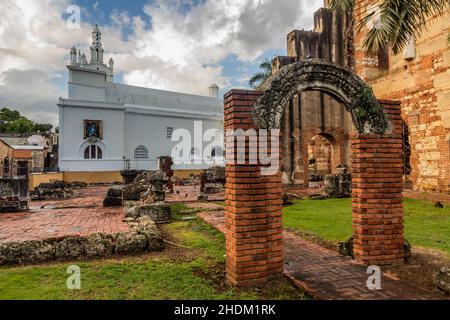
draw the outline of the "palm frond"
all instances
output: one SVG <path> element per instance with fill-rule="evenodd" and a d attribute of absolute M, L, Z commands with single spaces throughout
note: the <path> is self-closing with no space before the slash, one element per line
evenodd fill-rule
<path fill-rule="evenodd" d="M 397 54 L 401 52 L 411 38 L 418 37 L 427 26 L 428 19 L 436 15 L 442 15 L 446 9 L 450 8 L 450 0 L 429 0 L 425 1 L 419 0 L 385 0 L 379 3 L 379 23 L 376 28 L 372 28 L 365 39 L 364 46 L 369 52 L 374 53 L 378 52 L 378 50 L 387 46 L 391 47 L 394 53 Z M 367 25 L 370 20 L 374 17 L 375 12 L 369 12 L 361 20 L 358 27 L 360 30 Z"/>
<path fill-rule="evenodd" d="M 379 15 L 379 20 L 376 27 L 371 29 L 368 33 L 363 46 L 371 53 L 375 53 L 379 50 L 388 46 L 392 49 L 395 54 L 399 53 L 403 50 L 410 39 L 419 37 L 426 27 L 430 17 L 442 15 L 450 6 L 450 0 L 429 0 L 425 1 L 421 0 L 372 0 L 367 5 L 378 5 L 378 12 L 368 11 L 362 7 L 363 16 L 360 20 L 358 27 L 359 31 L 366 27 L 371 19 L 374 19 L 375 15 Z M 356 4 L 355 0 L 331 0 L 331 8 L 344 13 L 349 12 Z"/>
<path fill-rule="evenodd" d="M 335 10 L 341 13 L 346 13 L 350 11 L 354 6 L 355 4 L 355 0 L 332 0 L 330 4 L 331 9 L 334 10 Z"/>
<path fill-rule="evenodd" d="M 266 80 L 272 75 L 272 63 L 267 59 L 266 58 L 259 66 L 260 72 L 258 72 L 251 77 L 249 81 L 249 84 L 251 87 L 256 89 L 258 87 Z"/>
<path fill-rule="evenodd" d="M 272 70 L 272 65 L 271 61 L 270 61 L 267 59 L 265 60 L 260 64 L 259 68 L 264 71 L 264 72 L 270 74 L 271 76 Z"/>
<path fill-rule="evenodd" d="M 253 88 L 255 88 L 259 86 L 265 79 L 266 78 L 264 73 L 256 73 L 251 77 L 249 81 L 249 85 Z"/>

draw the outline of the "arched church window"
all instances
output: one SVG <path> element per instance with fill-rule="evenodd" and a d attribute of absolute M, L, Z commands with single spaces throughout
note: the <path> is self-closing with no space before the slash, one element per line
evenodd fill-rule
<path fill-rule="evenodd" d="M 144 160 L 149 158 L 148 154 L 148 150 L 145 146 L 141 145 L 137 147 L 134 152 L 134 159 L 137 160 Z"/>
<path fill-rule="evenodd" d="M 84 151 L 84 159 L 103 159 L 102 149 L 99 146 L 95 145 L 91 145 L 87 147 L 86 148 Z"/>

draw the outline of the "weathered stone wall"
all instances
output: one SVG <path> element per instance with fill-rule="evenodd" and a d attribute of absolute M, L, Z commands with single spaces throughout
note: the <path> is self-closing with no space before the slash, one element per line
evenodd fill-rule
<path fill-rule="evenodd" d="M 148 217 L 141 217 L 132 227 L 130 224 L 130 231 L 115 234 L 97 233 L 85 236 L 77 237 L 68 237 L 59 239 L 47 240 L 36 240 L 20 242 L 0 243 L 0 266 L 22 264 L 20 265 L 34 264 L 53 261 L 75 260 L 77 259 L 109 257 L 115 255 L 135 254 L 144 252 L 160 250 L 164 247 L 164 245 L 161 233 L 153 220 Z"/>
<path fill-rule="evenodd" d="M 375 94 L 378 98 L 396 100 L 401 102 L 403 119 L 409 128 L 411 151 L 411 173 L 409 177 L 414 190 L 425 191 L 450 192 L 450 47 L 447 40 L 450 29 L 450 10 L 442 17 L 436 17 L 430 20 L 428 27 L 417 40 L 415 48 L 416 58 L 411 60 L 405 60 L 403 53 L 396 55 L 390 53 L 387 68 L 380 65 L 378 55 L 369 55 L 362 47 L 364 39 L 368 29 L 356 34 L 355 40 L 356 60 L 356 72 L 373 87 Z M 355 14 L 356 18 L 361 17 L 361 11 L 366 9 L 368 1 L 360 1 Z"/>

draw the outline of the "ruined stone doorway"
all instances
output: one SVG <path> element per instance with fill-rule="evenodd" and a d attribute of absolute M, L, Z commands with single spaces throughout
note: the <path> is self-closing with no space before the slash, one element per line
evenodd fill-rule
<path fill-rule="evenodd" d="M 308 168 L 309 188 L 319 188 L 323 186 L 324 176 L 332 174 L 333 158 L 333 149 L 332 144 L 325 136 L 321 135 L 316 135 L 310 140 L 307 151 L 308 155 Z"/>
<path fill-rule="evenodd" d="M 350 140 L 353 127 L 351 115 L 346 109 L 344 105 L 328 94 L 312 91 L 306 91 L 294 96 L 283 111 L 280 129 L 282 142 L 283 176 L 283 184 L 285 188 L 292 191 L 296 190 L 300 191 L 310 187 L 311 183 L 315 186 L 318 176 L 314 174 L 315 158 L 311 156 L 311 150 L 312 141 L 321 137 L 328 139 L 332 147 L 332 158 L 331 169 L 326 174 L 336 174 L 338 167 L 350 168 Z"/>
<path fill-rule="evenodd" d="M 353 242 L 355 259 L 367 264 L 390 264 L 402 261 L 404 255 L 402 191 L 403 166 L 402 161 L 402 136 L 400 104 L 390 101 L 378 101 L 362 80 L 349 71 L 319 60 L 301 60 L 283 68 L 258 91 L 234 90 L 225 95 L 225 122 L 227 153 L 226 173 L 227 177 L 226 194 L 226 225 L 227 279 L 235 285 L 252 285 L 266 282 L 283 272 L 282 181 L 280 146 L 273 142 L 273 138 L 278 139 L 283 111 L 293 97 L 305 91 L 318 91 L 327 93 L 344 105 L 351 116 L 355 130 L 351 138 L 353 183 Z M 267 139 L 265 145 L 272 145 L 271 155 L 277 160 L 269 165 L 279 164 L 277 169 L 268 174 L 260 174 L 269 166 L 261 161 L 251 162 L 258 153 L 249 146 L 243 149 L 236 148 L 234 143 L 236 130 L 251 130 Z M 229 160 L 242 152 L 247 162 L 237 163 Z"/>

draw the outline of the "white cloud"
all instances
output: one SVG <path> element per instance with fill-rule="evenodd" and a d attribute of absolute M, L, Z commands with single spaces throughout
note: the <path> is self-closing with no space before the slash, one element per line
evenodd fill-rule
<path fill-rule="evenodd" d="M 323 1 L 316 0 L 209 0 L 191 8 L 187 13 L 182 7 L 191 2 L 187 0 L 156 0 L 142 8 L 148 17 L 134 17 L 125 12 L 113 10 L 110 16 L 111 26 L 102 28 L 107 61 L 111 55 L 115 60 L 115 68 L 128 84 L 202 94 L 206 94 L 208 85 L 215 82 L 223 87 L 242 80 L 242 73 L 232 79 L 224 77 L 222 61 L 232 53 L 245 63 L 250 63 L 269 50 L 285 48 L 286 34 L 294 28 L 312 28 L 312 13 L 319 8 Z M 3 16 L 0 22 L 0 104 L 23 109 L 34 119 L 56 120 L 56 101 L 66 87 L 54 81 L 55 76 L 63 76 L 68 58 L 68 49 L 75 44 L 87 53 L 90 40 L 91 25 L 83 22 L 80 30 L 68 30 L 62 15 L 71 2 L 67 0 L 1 0 L 0 7 Z M 94 10 L 86 13 L 91 18 L 100 11 L 97 1 L 93 6 Z M 121 39 L 125 31 L 132 31 L 125 40 Z M 26 86 L 26 90 L 20 89 L 20 83 Z M 147 20 L 151 21 L 151 26 L 145 24 Z M 33 106 L 33 95 L 37 102 Z"/>
<path fill-rule="evenodd" d="M 187 91 L 204 95 L 210 83 L 215 82 L 222 86 L 226 86 L 230 80 L 220 76 L 221 67 L 210 67 L 218 64 L 230 54 L 234 54 L 241 60 L 248 62 L 256 59 L 268 50 L 286 47 L 285 39 L 288 32 L 297 27 L 312 28 L 313 13 L 320 5 L 321 1 L 315 0 L 302 1 L 294 0 L 281 1 L 277 0 L 220 0 L 208 1 L 196 6 L 186 14 L 180 8 L 184 2 L 159 0 L 144 8 L 145 13 L 152 18 L 152 27 L 150 31 L 137 29 L 131 40 L 135 45 L 134 59 L 127 54 L 115 56 L 117 69 L 124 73 L 124 80 L 129 84 L 175 90 Z M 146 63 L 136 63 L 136 59 Z"/>
<path fill-rule="evenodd" d="M 59 97 L 65 94 L 56 87 L 50 84 L 51 77 L 44 71 L 36 69 L 22 70 L 14 69 L 10 69 L 2 73 L 0 89 L 0 106 L 9 107 L 13 107 L 24 115 L 31 118 L 36 121 L 51 123 L 56 126 L 58 122 L 56 110 L 56 103 Z"/>

